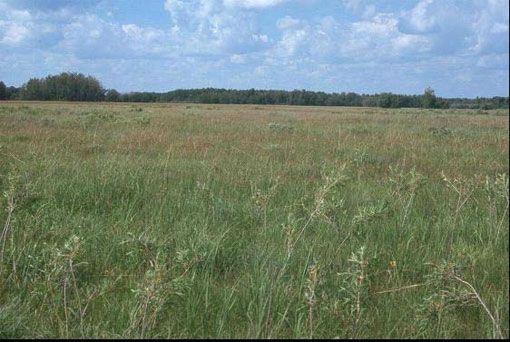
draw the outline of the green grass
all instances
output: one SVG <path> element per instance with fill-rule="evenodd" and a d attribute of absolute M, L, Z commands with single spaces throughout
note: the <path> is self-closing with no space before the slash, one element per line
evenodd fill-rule
<path fill-rule="evenodd" d="M 56 337 L 133 338 L 335 338 L 507 338 L 509 334 L 508 173 L 509 114 L 500 111 L 434 110 L 311 107 L 161 104 L 83 104 L 6 102 L 0 106 L 0 192 L 0 338 Z"/>

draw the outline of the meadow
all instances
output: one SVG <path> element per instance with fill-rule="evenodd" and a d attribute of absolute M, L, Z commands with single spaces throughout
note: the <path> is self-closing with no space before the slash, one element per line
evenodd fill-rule
<path fill-rule="evenodd" d="M 449 110 L 235 105 L 23 102 L 2 102 L 0 110 L 0 338 L 363 338 L 509 338 L 509 110 Z"/>

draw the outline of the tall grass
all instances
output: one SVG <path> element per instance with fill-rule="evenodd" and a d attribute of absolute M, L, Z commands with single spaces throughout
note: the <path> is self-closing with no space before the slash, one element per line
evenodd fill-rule
<path fill-rule="evenodd" d="M 354 108 L 293 107 L 216 106 L 96 104 L 22 104 L 13 102 L 0 107 L 0 261 L 0 337 L 197 338 L 509 338 L 508 173 L 508 116 L 462 111 L 393 110 Z"/>

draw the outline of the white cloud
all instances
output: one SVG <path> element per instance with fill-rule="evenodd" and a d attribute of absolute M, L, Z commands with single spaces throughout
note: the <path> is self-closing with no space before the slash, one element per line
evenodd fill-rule
<path fill-rule="evenodd" d="M 48 21 L 42 20 L 26 11 L 6 9 L 3 19 L 0 13 L 0 46 L 7 48 L 19 48 L 23 49 L 40 48 L 46 46 L 52 46 L 58 39 L 59 34 L 56 29 L 56 25 Z"/>
<path fill-rule="evenodd" d="M 421 54 L 427 53 L 431 48 L 431 42 L 425 37 L 415 35 L 401 34 L 396 37 L 391 39 L 391 44 L 392 50 L 395 54 L 400 56 L 404 55 Z"/>
<path fill-rule="evenodd" d="M 136 41 L 143 41 L 150 42 L 159 39 L 163 39 L 165 35 L 163 31 L 161 30 L 149 28 L 142 28 L 134 24 L 127 24 L 125 25 L 121 25 L 122 30 L 126 35 L 127 37 L 131 38 Z"/>
<path fill-rule="evenodd" d="M 483 68 L 495 69 L 508 70 L 509 66 L 509 54 L 507 53 L 505 54 L 492 54 L 483 56 L 479 58 L 476 65 Z"/>
<path fill-rule="evenodd" d="M 360 9 L 362 0 L 343 0 L 344 6 L 348 9 L 352 11 L 356 12 Z"/>
<path fill-rule="evenodd" d="M 401 17 L 400 24 L 400 28 L 403 32 L 410 33 L 425 33 L 432 32 L 436 27 L 436 17 L 430 12 L 432 11 L 431 6 L 434 2 L 434 0 L 422 0 L 410 11 L 404 11 Z"/>
<path fill-rule="evenodd" d="M 270 40 L 267 35 L 261 34 L 257 28 L 256 15 L 249 8 L 267 6 L 277 3 L 273 1 L 239 1 L 203 0 L 188 1 L 178 0 L 165 0 L 165 7 L 170 13 L 172 24 L 172 41 L 179 46 L 184 54 L 209 55 L 242 54 L 266 48 Z"/>
<path fill-rule="evenodd" d="M 237 64 L 242 64 L 246 63 L 247 60 L 245 56 L 241 55 L 239 55 L 235 54 L 231 56 L 230 59 L 231 62 Z"/>
<path fill-rule="evenodd" d="M 508 28 L 509 16 L 509 4 L 508 0 L 489 0 L 480 7 L 472 26 L 474 33 L 474 40 L 475 42 L 471 48 L 473 52 L 482 54 L 489 53 L 499 53 L 508 52 L 509 38 L 508 39 L 509 32 Z"/>
<path fill-rule="evenodd" d="M 499 23 L 495 23 L 490 30 L 490 33 L 493 34 L 497 34 L 501 33 L 508 34 L 509 29 L 509 25 L 505 23 L 497 22 Z"/>
<path fill-rule="evenodd" d="M 364 18 L 370 18 L 374 16 L 377 12 L 376 3 L 371 3 L 371 1 L 365 0 L 343 0 L 344 7 L 356 15 L 360 15 Z"/>
<path fill-rule="evenodd" d="M 4 26 L 6 26 L 5 30 L 0 41 L 0 43 L 10 45 L 17 44 L 21 42 L 30 36 L 30 30 L 26 27 L 20 24 L 14 23 L 7 24 L 2 25 L 4 23 L 0 22 L 0 29 Z"/>
<path fill-rule="evenodd" d="M 284 34 L 282 39 L 279 44 L 284 55 L 288 55 L 291 56 L 296 54 L 298 48 L 306 41 L 309 36 L 308 30 L 304 29 L 298 29 L 300 30 L 295 30 L 287 32 Z"/>
<path fill-rule="evenodd" d="M 11 10 L 7 12 L 7 14 L 10 18 L 11 19 L 15 21 L 28 21 L 32 19 L 32 16 L 28 10 Z"/>
<path fill-rule="evenodd" d="M 225 0 L 223 1 L 226 7 L 240 7 L 249 9 L 258 8 L 266 8 L 275 6 L 282 3 L 286 1 L 287 0 Z"/>
<path fill-rule="evenodd" d="M 146 59 L 161 58 L 171 54 L 169 44 L 167 44 L 167 37 L 162 30 L 150 28 L 143 28 L 133 24 L 125 24 L 123 25 L 106 21 L 95 15 L 88 14 L 76 17 L 72 23 L 65 25 L 62 29 L 63 38 L 55 48 L 63 53 L 67 53 L 85 59 L 101 58 L 118 59 L 142 58 Z"/>
<path fill-rule="evenodd" d="M 399 17 L 399 30 L 404 33 L 418 35 L 427 39 L 431 44 L 431 52 L 444 55 L 451 55 L 457 53 L 474 53 L 478 54 L 497 53 L 508 51 L 508 20 L 509 4 L 508 0 L 481 0 L 468 2 L 464 1 L 444 0 L 420 0 L 411 10 L 402 12 Z"/>
<path fill-rule="evenodd" d="M 276 24 L 277 26 L 280 30 L 285 30 L 294 27 L 298 26 L 300 23 L 301 22 L 297 19 L 293 18 L 290 16 L 286 16 L 283 18 L 278 19 Z"/>
<path fill-rule="evenodd" d="M 473 2 L 463 2 L 451 0 L 420 0 L 416 6 L 409 11 L 403 11 L 399 17 L 399 30 L 404 33 L 419 35 L 428 39 L 431 44 L 431 52 L 441 55 L 450 55 L 464 51 L 465 53 L 473 43 L 474 40 L 472 24 L 475 20 L 476 11 L 473 6 Z"/>
<path fill-rule="evenodd" d="M 388 37 L 397 32 L 397 27 L 398 21 L 391 15 L 382 15 L 382 14 L 373 18 L 373 20 L 356 22 L 352 24 L 352 30 L 354 34 L 360 37 L 365 36 L 376 36 L 380 38 Z"/>
<path fill-rule="evenodd" d="M 363 12 L 363 17 L 366 18 L 370 18 L 376 15 L 376 6 L 372 4 L 366 6 Z"/>
<path fill-rule="evenodd" d="M 369 61 L 399 60 L 405 58 L 424 56 L 430 51 L 432 44 L 428 38 L 423 36 L 403 33 L 398 30 L 399 18 L 392 14 L 378 14 L 363 20 L 350 23 L 341 22 L 330 16 L 325 17 L 314 23 L 289 17 L 280 18 L 277 22 L 277 26 L 282 32 L 282 36 L 276 47 L 268 53 L 288 58 L 309 58 L 321 63 L 363 63 Z"/>

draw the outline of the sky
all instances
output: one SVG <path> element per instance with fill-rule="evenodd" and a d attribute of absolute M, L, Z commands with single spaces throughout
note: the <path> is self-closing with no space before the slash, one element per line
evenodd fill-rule
<path fill-rule="evenodd" d="M 6 85 L 20 86 L 31 78 L 39 78 L 68 71 L 95 76 L 105 88 L 121 91 L 167 91 L 176 89 L 212 87 L 234 89 L 301 89 L 330 92 L 422 94 L 425 88 L 432 87 L 439 97 L 509 96 L 509 0 L 137 0 L 0 0 L 0 78 Z"/>

